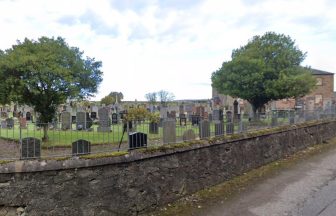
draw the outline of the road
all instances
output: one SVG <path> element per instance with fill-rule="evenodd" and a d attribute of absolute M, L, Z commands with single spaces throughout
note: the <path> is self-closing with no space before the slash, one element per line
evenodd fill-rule
<path fill-rule="evenodd" d="M 237 216 L 239 215 L 254 216 L 336 216 L 336 149 L 334 148 L 326 152 L 321 153 L 310 158 L 303 160 L 288 168 L 281 170 L 277 173 L 250 186 L 244 191 L 239 193 L 228 201 L 221 201 L 200 207 L 200 209 L 192 211 L 192 215 L 203 216 L 203 215 L 210 216 Z M 219 197 L 218 200 L 224 200 Z"/>

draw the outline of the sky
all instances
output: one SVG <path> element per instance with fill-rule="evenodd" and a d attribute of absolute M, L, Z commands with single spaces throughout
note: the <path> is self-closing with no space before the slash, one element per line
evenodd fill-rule
<path fill-rule="evenodd" d="M 96 95 L 92 100 L 99 100 L 112 91 L 122 92 L 125 100 L 145 100 L 144 94 L 161 90 L 169 91 L 174 94 L 176 99 L 211 99 L 211 74 L 222 66 L 222 62 L 230 60 L 232 50 L 244 45 L 255 35 L 261 35 L 269 31 L 288 35 L 296 41 L 296 45 L 308 55 L 302 65 L 331 72 L 336 72 L 336 1 L 332 0 L 184 0 L 25 0 L 0 0 L 0 49 L 4 50 L 9 48 L 14 44 L 27 38 L 35 40 L 42 36 L 52 37 L 62 36 L 70 46 L 79 47 L 85 55 L 102 61 L 103 80 Z"/>

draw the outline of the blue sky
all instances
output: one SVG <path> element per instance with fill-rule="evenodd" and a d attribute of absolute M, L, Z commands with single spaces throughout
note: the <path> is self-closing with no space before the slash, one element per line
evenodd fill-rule
<path fill-rule="evenodd" d="M 8 49 L 17 41 L 25 38 L 36 39 L 41 36 L 61 36 L 72 46 L 78 46 L 87 56 L 94 57 L 103 62 L 104 80 L 95 99 L 100 99 L 111 91 L 123 91 L 126 100 L 143 100 L 146 93 L 163 89 L 174 93 L 177 99 L 211 98 L 211 74 L 220 67 L 223 61 L 230 60 L 232 50 L 246 44 L 248 40 L 254 36 L 263 34 L 267 31 L 273 31 L 291 36 L 296 42 L 300 49 L 308 53 L 304 65 L 331 72 L 336 72 L 335 56 L 336 44 L 336 2 L 332 0 L 240 0 L 234 1 L 220 0 L 85 0 L 0 0 L 0 20 L 1 32 L 0 49 Z"/>

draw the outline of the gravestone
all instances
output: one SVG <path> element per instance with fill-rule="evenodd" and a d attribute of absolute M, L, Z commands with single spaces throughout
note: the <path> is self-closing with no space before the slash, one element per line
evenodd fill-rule
<path fill-rule="evenodd" d="M 132 132 L 134 133 L 130 133 L 128 136 L 129 149 L 134 149 L 143 147 L 147 147 L 147 134 L 139 132 Z"/>
<path fill-rule="evenodd" d="M 191 119 L 192 125 L 198 125 L 200 121 L 200 116 L 198 115 L 191 115 Z"/>
<path fill-rule="evenodd" d="M 243 133 L 247 131 L 247 123 L 242 121 L 242 119 L 239 123 L 239 133 Z"/>
<path fill-rule="evenodd" d="M 233 118 L 232 120 L 232 112 L 231 111 L 227 111 L 226 114 L 226 118 L 227 122 L 232 122 Z"/>
<path fill-rule="evenodd" d="M 210 112 L 208 115 L 208 119 L 210 122 L 213 121 L 213 116 Z"/>
<path fill-rule="evenodd" d="M 72 143 L 72 154 L 73 156 L 89 154 L 91 153 L 91 143 L 89 141 L 81 139 L 78 140 Z"/>
<path fill-rule="evenodd" d="M 289 110 L 289 117 L 288 115 L 289 119 L 289 124 L 294 124 L 295 122 L 295 112 L 291 110 L 290 112 Z"/>
<path fill-rule="evenodd" d="M 272 127 L 276 127 L 278 124 L 278 119 L 277 112 L 275 111 L 272 112 L 271 121 L 271 125 Z"/>
<path fill-rule="evenodd" d="M 76 123 L 76 116 L 71 116 L 71 122 L 72 124 Z"/>
<path fill-rule="evenodd" d="M 226 123 L 226 133 L 227 135 L 231 135 L 234 134 L 234 123 L 230 122 Z"/>
<path fill-rule="evenodd" d="M 186 126 L 187 125 L 187 121 L 186 116 L 185 114 L 180 114 L 179 117 L 180 126 Z"/>
<path fill-rule="evenodd" d="M 195 132 L 191 129 L 187 129 L 189 130 L 184 131 L 183 136 L 183 141 L 186 141 L 195 140 L 196 138 Z"/>
<path fill-rule="evenodd" d="M 172 111 L 167 113 L 167 118 L 172 119 L 176 119 L 176 111 Z"/>
<path fill-rule="evenodd" d="M 168 109 L 165 107 L 161 107 L 160 112 L 160 118 L 165 119 L 167 119 L 168 115 L 167 114 Z"/>
<path fill-rule="evenodd" d="M 14 127 L 14 119 L 12 118 L 8 118 L 6 119 L 7 127 L 7 128 L 11 128 L 10 129 Z"/>
<path fill-rule="evenodd" d="M 207 120 L 202 120 L 201 122 L 200 120 L 199 127 L 199 135 L 200 139 L 206 138 L 210 137 L 210 122 Z"/>
<path fill-rule="evenodd" d="M 6 127 L 7 129 L 7 124 L 6 120 L 2 120 L 4 121 L 1 121 L 1 128 L 5 129 Z"/>
<path fill-rule="evenodd" d="M 76 115 L 76 129 L 79 130 L 86 130 L 86 112 L 77 112 Z"/>
<path fill-rule="evenodd" d="M 159 129 L 158 125 L 159 127 L 158 123 L 154 122 L 150 122 L 149 125 L 149 133 L 152 134 L 158 134 L 159 133 Z"/>
<path fill-rule="evenodd" d="M 91 112 L 90 117 L 93 119 L 97 119 L 97 112 Z"/>
<path fill-rule="evenodd" d="M 90 117 L 89 113 L 86 113 L 86 129 L 89 130 L 89 129 L 94 130 L 92 129 L 91 128 L 93 124 L 93 121 Z"/>
<path fill-rule="evenodd" d="M 112 116 L 112 124 L 118 124 L 118 114 L 117 113 L 113 113 Z"/>
<path fill-rule="evenodd" d="M 215 121 L 223 121 L 223 111 L 221 110 L 216 109 L 214 110 L 213 111 L 212 116 L 212 120 Z"/>
<path fill-rule="evenodd" d="M 183 114 L 184 112 L 184 105 L 180 105 L 179 108 L 179 114 Z"/>
<path fill-rule="evenodd" d="M 31 114 L 32 113 L 28 112 L 26 114 L 26 119 L 27 121 L 31 121 L 32 119 L 31 118 Z"/>
<path fill-rule="evenodd" d="M 67 130 L 72 129 L 71 114 L 70 112 L 65 111 L 61 113 L 61 129 L 63 130 Z"/>
<path fill-rule="evenodd" d="M 20 128 L 27 128 L 27 122 L 26 118 L 20 118 Z"/>
<path fill-rule="evenodd" d="M 110 132 L 111 130 L 110 124 L 109 111 L 107 107 L 103 107 L 98 110 L 99 123 L 99 127 L 97 129 L 98 132 Z"/>
<path fill-rule="evenodd" d="M 216 121 L 215 124 L 215 136 L 219 136 L 224 135 L 225 131 L 224 124 L 222 121 Z"/>
<path fill-rule="evenodd" d="M 163 132 L 163 142 L 164 144 L 169 143 L 176 143 L 176 124 L 175 120 L 165 120 L 162 122 Z"/>
<path fill-rule="evenodd" d="M 238 105 L 238 101 L 236 99 L 233 104 L 234 116 L 234 120 L 237 120 L 238 118 L 238 107 L 239 109 Z"/>
<path fill-rule="evenodd" d="M 41 142 L 40 140 L 33 137 L 25 137 L 27 138 L 23 138 L 21 144 L 21 159 L 27 159 L 40 158 L 41 154 Z"/>

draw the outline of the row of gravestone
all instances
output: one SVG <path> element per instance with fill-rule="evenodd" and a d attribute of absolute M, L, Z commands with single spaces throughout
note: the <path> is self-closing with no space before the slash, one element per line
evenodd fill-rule
<path fill-rule="evenodd" d="M 98 132 L 107 132 L 111 131 L 111 127 L 110 129 L 111 124 L 117 124 L 118 122 L 118 114 L 114 113 L 111 115 L 112 119 L 110 118 L 109 109 L 105 107 L 102 108 L 98 110 L 99 123 L 99 127 L 97 128 Z M 90 113 L 82 112 L 77 112 L 76 115 L 76 130 L 86 130 L 90 129 L 93 123 L 93 121 L 89 114 Z M 65 111 L 61 113 L 61 126 L 62 130 L 67 130 L 72 129 L 72 123 L 73 121 L 72 116 L 70 112 Z"/>

